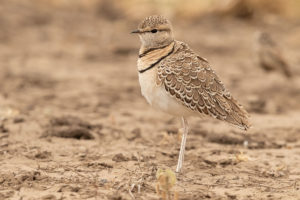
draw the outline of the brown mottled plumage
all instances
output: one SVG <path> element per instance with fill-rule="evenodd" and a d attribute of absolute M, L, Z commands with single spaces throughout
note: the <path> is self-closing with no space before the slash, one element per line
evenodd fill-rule
<path fill-rule="evenodd" d="M 271 37 L 271 35 L 266 32 L 258 32 L 256 36 L 257 36 L 256 43 L 257 43 L 256 47 L 259 64 L 261 68 L 268 72 L 271 71 L 276 71 L 280 72 L 289 78 L 292 77 L 292 73 L 290 67 L 284 58 L 280 49 L 275 42 Z"/>
<path fill-rule="evenodd" d="M 247 130 L 250 126 L 247 113 L 237 102 L 226 89 L 216 74 L 211 68 L 208 62 L 193 52 L 188 46 L 188 45 L 182 42 L 175 41 L 175 51 L 167 58 L 162 61 L 158 66 L 158 77 L 160 81 L 164 86 L 167 92 L 178 100 L 178 101 L 192 110 L 201 114 L 207 115 L 230 123 L 242 129 Z"/>
<path fill-rule="evenodd" d="M 199 56 L 184 43 L 175 40 L 173 36 L 171 24 L 167 19 L 161 16 L 150 16 L 145 19 L 133 33 L 138 33 L 142 44 L 140 49 L 138 62 L 139 80 L 141 87 L 141 92 L 148 102 L 153 107 L 175 116 L 181 116 L 183 122 L 184 130 L 177 167 L 175 171 L 179 172 L 182 166 L 186 139 L 188 128 L 185 117 L 190 116 L 209 116 L 227 122 L 240 128 L 246 131 L 250 126 L 248 114 L 238 103 L 225 88 L 223 84 L 210 66 L 207 60 Z"/>

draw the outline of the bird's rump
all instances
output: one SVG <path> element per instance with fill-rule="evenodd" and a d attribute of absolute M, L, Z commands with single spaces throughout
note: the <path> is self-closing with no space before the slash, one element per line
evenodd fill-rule
<path fill-rule="evenodd" d="M 216 118 L 223 121 L 226 121 L 242 129 L 247 130 L 250 126 L 248 113 L 242 108 L 226 89 L 214 71 L 210 67 L 209 63 L 204 59 L 195 54 L 185 43 L 176 41 L 174 53 L 165 59 L 159 64 L 157 69 L 158 73 L 158 83 L 163 85 L 165 89 L 171 96 L 176 98 L 181 103 L 193 111 Z"/>

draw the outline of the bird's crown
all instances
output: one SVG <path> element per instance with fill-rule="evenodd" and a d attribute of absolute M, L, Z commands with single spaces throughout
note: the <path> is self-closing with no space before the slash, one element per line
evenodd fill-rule
<path fill-rule="evenodd" d="M 170 22 L 163 16 L 159 15 L 155 15 L 147 17 L 139 24 L 138 29 L 142 30 L 147 29 L 157 28 L 166 26 L 170 26 Z"/>

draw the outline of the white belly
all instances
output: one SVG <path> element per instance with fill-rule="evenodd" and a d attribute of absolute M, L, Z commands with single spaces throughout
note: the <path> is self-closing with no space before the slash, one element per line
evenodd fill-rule
<path fill-rule="evenodd" d="M 139 73 L 139 82 L 141 87 L 141 91 L 142 95 L 146 98 L 147 102 L 153 107 L 157 109 L 172 115 L 177 116 L 188 116 L 196 114 L 194 112 L 183 105 L 173 97 L 167 93 L 167 92 L 164 87 L 160 85 L 156 85 L 156 69 L 154 68 L 143 73 Z"/>

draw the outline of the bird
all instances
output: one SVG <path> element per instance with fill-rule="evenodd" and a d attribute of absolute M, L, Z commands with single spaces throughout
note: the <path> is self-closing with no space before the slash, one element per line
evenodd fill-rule
<path fill-rule="evenodd" d="M 255 33 L 256 43 L 255 49 L 259 66 L 265 71 L 267 72 L 276 71 L 284 75 L 285 77 L 290 78 L 292 77 L 292 73 L 290 67 L 285 59 L 282 54 L 281 50 L 268 32 L 259 31 Z"/>
<path fill-rule="evenodd" d="M 207 60 L 196 54 L 186 43 L 175 40 L 172 26 L 169 20 L 163 16 L 159 15 L 154 15 L 145 18 L 138 26 L 138 29 L 130 32 L 139 36 L 141 43 L 137 62 L 138 76 L 142 94 L 150 105 L 155 108 L 176 117 L 180 117 L 182 122 L 183 130 L 178 160 L 176 170 L 177 173 L 181 172 L 184 159 L 184 155 L 187 135 L 189 130 L 187 119 L 188 116 L 211 117 L 226 122 L 243 130 L 248 130 L 251 126 L 248 113 L 229 92 L 211 67 Z"/>

